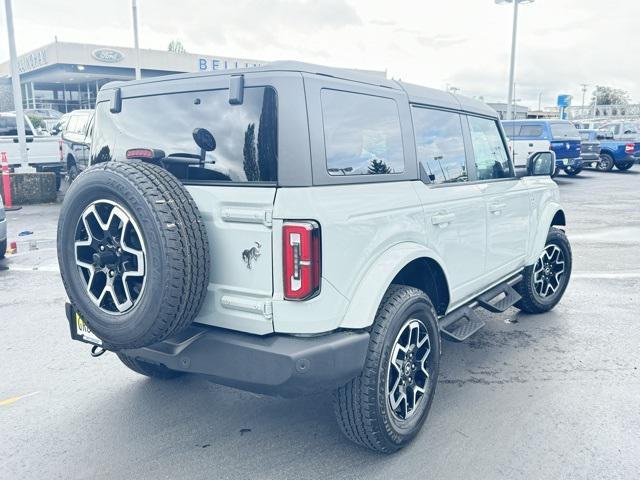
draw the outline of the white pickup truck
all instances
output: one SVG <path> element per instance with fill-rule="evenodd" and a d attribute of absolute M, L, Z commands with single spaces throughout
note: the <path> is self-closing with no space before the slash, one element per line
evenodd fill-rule
<path fill-rule="evenodd" d="M 35 130 L 29 118 L 25 116 L 25 129 L 27 145 L 28 165 L 35 168 L 37 172 L 54 172 L 56 175 L 56 184 L 59 188 L 62 172 L 65 166 L 60 159 L 61 148 L 59 138 L 54 136 L 42 135 L 34 134 Z M 0 113 L 0 152 L 5 152 L 11 168 L 16 168 L 21 166 L 20 155 L 20 147 L 18 142 L 18 138 L 15 113 Z"/>

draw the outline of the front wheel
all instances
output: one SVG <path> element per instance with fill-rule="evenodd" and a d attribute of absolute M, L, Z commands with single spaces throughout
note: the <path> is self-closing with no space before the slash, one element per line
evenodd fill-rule
<path fill-rule="evenodd" d="M 568 176 L 575 176 L 581 173 L 582 172 L 582 168 L 573 168 L 569 169 L 566 169 L 565 172 Z"/>
<path fill-rule="evenodd" d="M 534 265 L 527 266 L 523 273 L 523 280 L 514 287 L 523 298 L 514 306 L 527 313 L 541 313 L 551 310 L 561 299 L 568 285 L 572 267 L 572 256 L 570 244 L 564 232 L 557 228 L 552 227 L 549 231 L 544 249 Z"/>
<path fill-rule="evenodd" d="M 621 171 L 625 171 L 629 169 L 633 166 L 634 162 L 632 161 L 628 162 L 622 162 L 618 164 L 616 164 L 616 168 Z"/>
<path fill-rule="evenodd" d="M 439 371 L 440 343 L 436 313 L 431 302 L 425 293 L 418 289 L 401 285 L 392 285 L 386 293 L 379 307 L 372 329 L 367 357 L 364 368 L 360 375 L 335 391 L 334 406 L 337 419 L 341 429 L 348 438 L 358 444 L 375 451 L 389 453 L 396 451 L 408 443 L 416 436 L 426 419 L 434 396 Z"/>
<path fill-rule="evenodd" d="M 611 171 L 614 166 L 614 160 L 612 156 L 606 153 L 602 153 L 600 156 L 600 161 L 597 165 L 596 168 L 601 171 Z"/>

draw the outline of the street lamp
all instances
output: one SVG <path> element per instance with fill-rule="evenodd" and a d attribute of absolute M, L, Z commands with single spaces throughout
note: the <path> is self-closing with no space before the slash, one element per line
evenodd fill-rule
<path fill-rule="evenodd" d="M 494 0 L 497 5 L 514 3 L 512 38 L 510 67 L 508 93 L 507 112 L 507 120 L 513 119 L 512 112 L 513 94 L 514 84 L 515 62 L 516 41 L 517 31 L 518 5 L 521 4 L 533 3 L 535 0 Z"/>

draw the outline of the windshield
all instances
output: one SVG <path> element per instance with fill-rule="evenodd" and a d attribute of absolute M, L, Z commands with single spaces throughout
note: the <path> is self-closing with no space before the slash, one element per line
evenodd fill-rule
<path fill-rule="evenodd" d="M 553 139 L 558 139 L 567 140 L 565 139 L 579 140 L 580 138 L 578 130 L 570 123 L 555 123 L 551 125 L 551 130 Z"/>

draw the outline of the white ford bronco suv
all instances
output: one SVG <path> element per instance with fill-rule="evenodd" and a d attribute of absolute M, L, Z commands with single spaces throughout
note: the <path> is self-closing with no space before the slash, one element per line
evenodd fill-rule
<path fill-rule="evenodd" d="M 375 451 L 393 452 L 412 440 L 427 417 L 437 384 L 442 340 L 463 341 L 485 325 L 477 309 L 501 312 L 512 306 L 529 313 L 547 312 L 559 302 L 569 282 L 572 259 L 557 187 L 550 177 L 556 162 L 552 151 L 533 153 L 522 172 L 514 169 L 496 112 L 479 102 L 447 93 L 351 71 L 290 62 L 243 70 L 179 75 L 107 84 L 99 92 L 91 148 L 91 164 L 70 187 L 63 202 L 58 231 L 58 254 L 63 281 L 70 301 L 65 308 L 72 338 L 93 344 L 93 355 L 112 350 L 132 370 L 151 377 L 170 378 L 183 373 L 200 374 L 217 383 L 266 394 L 292 396 L 333 389 L 339 427 L 352 440 Z"/>

